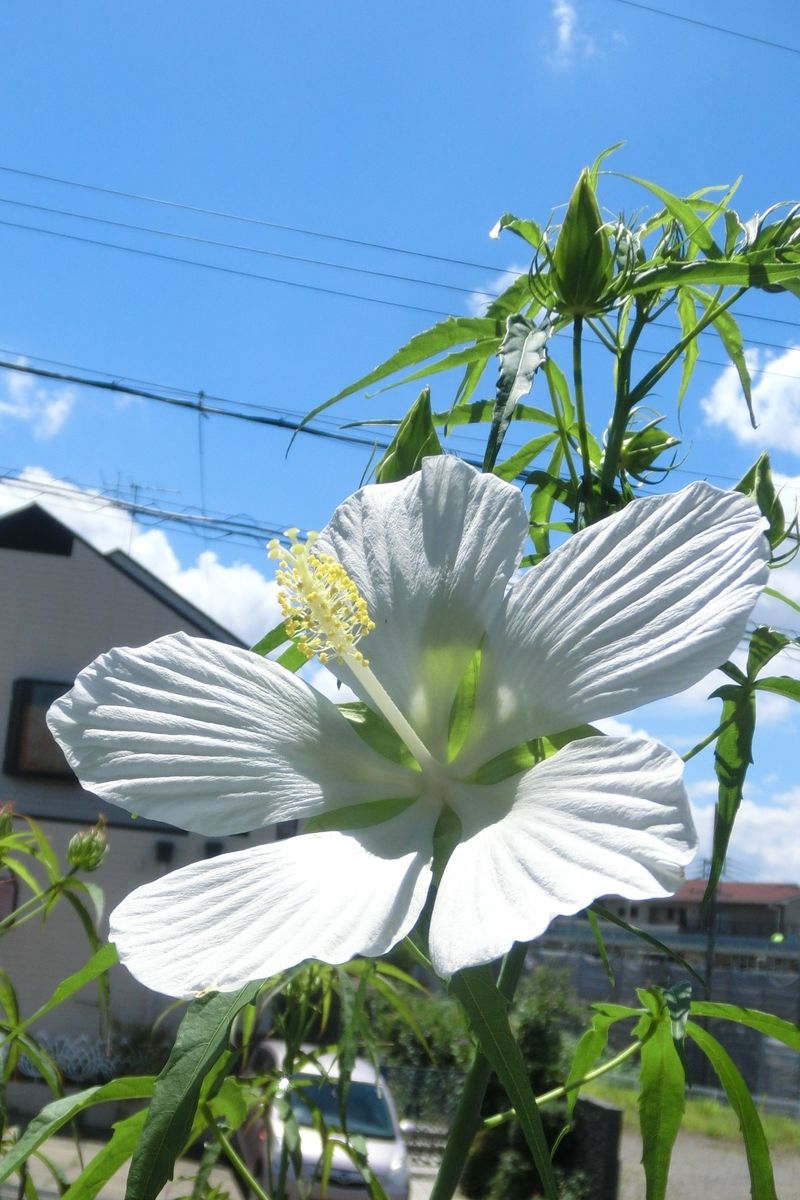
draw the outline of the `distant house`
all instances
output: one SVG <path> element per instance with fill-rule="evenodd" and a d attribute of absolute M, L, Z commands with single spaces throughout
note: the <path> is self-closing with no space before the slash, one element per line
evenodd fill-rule
<path fill-rule="evenodd" d="M 742 938 L 768 938 L 779 933 L 790 940 L 797 940 L 800 935 L 800 885 L 774 883 L 743 883 L 722 881 L 717 887 L 713 917 L 713 928 L 718 935 Z M 686 880 L 672 897 L 635 903 L 611 897 L 604 902 L 612 911 L 636 924 L 657 928 L 662 932 L 704 933 L 708 930 L 711 910 L 703 910 L 702 901 L 706 888 L 706 881 L 702 879 Z"/>
<path fill-rule="evenodd" d="M 239 646 L 239 640 L 119 550 L 104 555 L 37 504 L 0 517 L 0 725 L 6 733 L 0 804 L 11 802 L 17 812 L 37 818 L 63 858 L 70 836 L 103 816 L 107 817 L 110 848 L 104 865 L 89 878 L 104 889 L 107 912 L 135 887 L 183 865 L 247 843 L 247 835 L 214 840 L 129 816 L 81 788 L 46 727 L 44 716 L 52 700 L 70 687 L 77 673 L 100 653 L 118 645 L 140 645 L 177 630 Z M 30 1013 L 48 997 L 55 983 L 80 966 L 91 953 L 73 912 L 62 902 L 44 925 L 34 922 L 0 940 L 0 958 L 18 990 L 23 1013 Z M 142 988 L 120 966 L 112 974 L 113 1019 L 122 1027 L 149 1024 L 167 1002 Z M 47 1032 L 97 1034 L 97 994 L 87 987 L 55 1012 Z M 2 896 L 4 912 L 14 906 L 7 881 Z M 272 835 L 258 834 L 259 842 Z"/>

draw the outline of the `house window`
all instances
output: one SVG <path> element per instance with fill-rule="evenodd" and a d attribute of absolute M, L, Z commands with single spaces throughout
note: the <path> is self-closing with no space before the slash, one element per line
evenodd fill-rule
<path fill-rule="evenodd" d="M 74 775 L 46 724 L 46 713 L 52 702 L 70 689 L 71 683 L 25 679 L 14 681 L 3 769 L 6 774 L 14 776 L 32 776 L 74 781 Z"/>

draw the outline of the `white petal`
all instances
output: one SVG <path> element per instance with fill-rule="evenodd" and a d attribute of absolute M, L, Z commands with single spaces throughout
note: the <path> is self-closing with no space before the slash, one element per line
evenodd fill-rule
<path fill-rule="evenodd" d="M 432 836 L 437 813 L 419 801 L 394 819 L 353 833 L 316 833 L 225 855 L 186 867 L 133 891 L 111 915 L 110 939 L 116 944 L 123 964 L 146 986 L 168 995 L 190 997 L 205 989 L 234 990 L 250 980 L 268 977 L 311 957 L 338 964 L 358 954 L 379 957 L 413 928 L 429 891 Z"/>
<path fill-rule="evenodd" d="M 527 941 L 541 934 L 556 915 L 576 913 L 604 893 L 638 899 L 670 894 L 679 886 L 683 869 L 695 855 L 696 836 L 682 779 L 682 761 L 671 750 L 647 739 L 592 738 L 574 742 L 545 762 L 519 776 L 490 787 L 461 789 L 452 803 L 462 821 L 463 835 L 447 864 L 436 899 L 430 930 L 430 951 L 435 970 L 445 976 L 463 967 L 493 960 L 509 949 L 514 941 Z"/>
<path fill-rule="evenodd" d="M 289 818 L 302 818 L 357 802 L 408 797 L 419 793 L 414 774 L 376 754 L 356 735 L 334 705 L 288 671 L 245 650 L 176 633 L 137 649 L 118 648 L 101 656 L 78 676 L 74 688 L 51 707 L 47 722 L 84 787 L 137 814 L 207 834 L 237 833 Z"/>
<path fill-rule="evenodd" d="M 558 732 L 599 717 L 609 717 L 683 690 L 727 659 L 744 633 L 746 622 L 768 577 L 768 549 L 761 513 L 747 497 L 697 483 L 676 494 L 638 500 L 619 513 L 577 534 L 514 586 L 492 622 L 485 641 L 476 717 L 462 767 L 471 770 L 509 747 L 534 736 Z"/>
<path fill-rule="evenodd" d="M 376 627 L 360 645 L 376 676 L 434 755 L 444 757 L 449 718 L 456 689 L 517 564 L 529 524 L 519 490 L 489 474 L 480 473 L 451 456 L 424 459 L 421 471 L 398 483 L 366 486 L 339 506 L 317 545 L 320 550 L 337 556 L 364 596 Z M 358 694 L 359 686 L 345 670 L 341 676 Z"/>

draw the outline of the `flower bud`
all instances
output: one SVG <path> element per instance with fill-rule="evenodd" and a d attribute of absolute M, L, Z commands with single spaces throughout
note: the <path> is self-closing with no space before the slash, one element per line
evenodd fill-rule
<path fill-rule="evenodd" d="M 67 859 L 70 866 L 75 869 L 90 872 L 96 870 L 104 859 L 107 849 L 107 840 L 105 832 L 105 819 L 101 816 L 95 826 L 88 830 L 75 834 L 69 842 L 67 853 Z"/>
<path fill-rule="evenodd" d="M 584 168 L 570 199 L 562 226 L 552 255 L 551 276 L 556 306 L 560 313 L 576 316 L 588 314 L 602 310 L 608 303 L 607 292 L 614 279 L 614 256 L 605 224 L 602 219 L 588 169 Z"/>

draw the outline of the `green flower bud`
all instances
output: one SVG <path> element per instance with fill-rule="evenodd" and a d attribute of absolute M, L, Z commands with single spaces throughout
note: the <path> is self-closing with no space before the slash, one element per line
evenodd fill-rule
<path fill-rule="evenodd" d="M 107 851 L 107 839 L 105 833 L 105 819 L 100 817 L 97 824 L 89 830 L 75 834 L 68 843 L 67 858 L 70 867 L 91 873 L 101 865 Z"/>
<path fill-rule="evenodd" d="M 561 313 L 576 316 L 597 312 L 608 306 L 609 300 L 607 293 L 614 280 L 614 255 L 606 226 L 602 218 L 591 182 L 588 168 L 584 168 L 570 199 L 562 226 L 552 254 L 551 277 L 556 306 Z"/>

